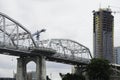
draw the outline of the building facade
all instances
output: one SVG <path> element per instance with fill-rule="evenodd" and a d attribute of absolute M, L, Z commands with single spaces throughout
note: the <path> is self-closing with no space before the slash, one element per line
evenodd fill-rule
<path fill-rule="evenodd" d="M 93 11 L 93 33 L 94 43 L 93 41 L 94 45 L 94 49 L 93 47 L 94 51 L 94 57 L 97 58 L 103 58 L 108 60 L 112 63 L 114 62 L 113 47 L 113 28 L 114 28 L 113 26 L 114 18 L 112 14 L 111 15 L 111 10 L 107 8 L 108 9 L 99 9 L 99 11 Z"/>
<path fill-rule="evenodd" d="M 120 65 L 120 47 L 115 47 L 114 50 L 115 59 L 115 63 Z"/>

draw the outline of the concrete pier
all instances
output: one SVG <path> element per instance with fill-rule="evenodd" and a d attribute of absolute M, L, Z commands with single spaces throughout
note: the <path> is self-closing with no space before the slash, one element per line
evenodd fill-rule
<path fill-rule="evenodd" d="M 36 76 L 37 80 L 46 80 L 46 70 L 45 57 L 37 57 L 36 64 Z"/>
<path fill-rule="evenodd" d="M 27 56 L 29 57 L 21 57 L 17 59 L 17 71 L 16 80 L 27 80 L 27 76 L 26 67 L 27 63 L 31 62 L 29 61 L 34 61 L 36 64 L 36 80 L 46 80 L 46 68 L 45 57 L 43 56 L 39 56 L 33 57 Z"/>

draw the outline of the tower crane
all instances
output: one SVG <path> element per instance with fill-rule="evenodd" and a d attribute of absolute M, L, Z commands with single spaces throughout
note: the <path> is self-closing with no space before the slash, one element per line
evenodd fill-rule
<path fill-rule="evenodd" d="M 115 13 L 120 13 L 120 11 L 112 11 L 112 13 L 117 14 Z"/>
<path fill-rule="evenodd" d="M 108 9 L 109 9 L 113 7 L 116 8 L 120 9 L 120 8 L 119 7 L 111 6 L 109 4 Z M 120 10 L 118 11 L 111 11 L 113 14 L 120 13 Z"/>
<path fill-rule="evenodd" d="M 36 40 L 39 41 L 40 36 L 40 32 L 41 33 L 46 31 L 46 29 L 42 29 L 32 34 L 32 37 L 36 36 Z"/>

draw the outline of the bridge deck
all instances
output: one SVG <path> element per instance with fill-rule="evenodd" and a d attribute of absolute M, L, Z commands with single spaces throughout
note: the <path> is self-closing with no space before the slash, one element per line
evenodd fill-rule
<path fill-rule="evenodd" d="M 89 63 L 89 59 L 82 58 L 80 57 L 76 57 L 75 55 L 75 57 L 65 54 L 66 55 L 59 53 L 58 54 L 55 50 L 48 48 L 42 48 L 44 47 L 35 48 L 23 47 L 25 46 L 21 47 L 20 47 L 17 49 L 16 47 L 8 45 L 7 46 L 5 45 L 0 44 L 0 54 L 10 55 L 17 56 L 46 56 L 46 60 L 51 61 L 52 61 L 68 64 L 74 64 L 72 65 L 79 64 L 88 64 Z"/>

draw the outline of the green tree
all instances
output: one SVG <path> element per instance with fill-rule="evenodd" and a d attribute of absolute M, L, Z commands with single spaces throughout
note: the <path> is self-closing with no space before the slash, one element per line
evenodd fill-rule
<path fill-rule="evenodd" d="M 67 73 L 63 78 L 62 80 L 85 80 L 85 77 L 83 75 L 79 75 Z"/>
<path fill-rule="evenodd" d="M 48 77 L 50 76 L 46 76 L 46 80 L 52 80 Z"/>
<path fill-rule="evenodd" d="M 87 65 L 86 70 L 87 68 L 87 73 L 89 77 L 90 80 L 97 80 L 95 79 L 100 80 L 109 80 L 111 72 L 111 66 L 109 65 L 109 61 L 104 59 L 97 58 L 93 58 L 92 60 L 91 58 L 91 63 Z"/>

